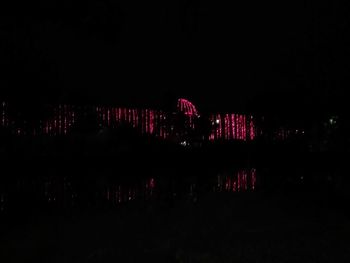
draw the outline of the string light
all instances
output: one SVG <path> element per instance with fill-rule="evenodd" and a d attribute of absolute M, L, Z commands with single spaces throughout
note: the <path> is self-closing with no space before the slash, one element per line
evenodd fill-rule
<path fill-rule="evenodd" d="M 164 139 L 168 138 L 174 124 L 170 121 L 168 121 L 164 112 L 150 109 L 143 109 L 95 106 L 97 122 L 100 127 L 104 127 L 114 128 L 123 122 L 138 130 L 144 135 L 149 134 Z M 211 130 L 207 138 L 209 141 L 222 140 L 254 140 L 256 136 L 256 129 L 253 117 L 240 114 L 228 113 L 218 113 L 209 115 L 209 120 L 212 126 Z M 68 135 L 72 127 L 76 123 L 77 114 L 76 110 L 73 106 L 59 104 L 53 111 L 53 116 L 46 120 L 42 121 L 39 128 L 34 128 L 31 133 L 50 135 L 54 136 L 59 135 Z M 199 115 L 197 109 L 194 104 L 182 98 L 177 101 L 177 109 L 185 114 L 186 118 L 185 125 L 189 128 L 196 129 L 196 119 Z M 1 102 L 1 121 L 0 125 L 5 128 L 10 123 L 14 134 L 27 134 L 26 125 L 17 127 L 13 121 L 9 121 L 7 111 L 7 103 Z M 288 137 L 288 131 L 282 130 L 277 133 L 282 139 Z M 80 112 L 84 113 L 88 109 L 82 109 Z M 17 131 L 21 127 L 21 132 Z"/>

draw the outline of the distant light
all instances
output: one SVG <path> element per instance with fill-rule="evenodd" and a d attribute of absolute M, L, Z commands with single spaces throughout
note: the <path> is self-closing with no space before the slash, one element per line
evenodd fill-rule
<path fill-rule="evenodd" d="M 216 124 L 219 124 L 220 122 L 220 120 L 218 119 L 216 119 Z"/>
<path fill-rule="evenodd" d="M 186 141 L 184 141 L 180 143 L 181 145 L 185 147 L 186 146 L 188 145 Z"/>

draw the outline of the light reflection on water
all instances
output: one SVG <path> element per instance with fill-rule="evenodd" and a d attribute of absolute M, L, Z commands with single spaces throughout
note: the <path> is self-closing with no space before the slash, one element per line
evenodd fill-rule
<path fill-rule="evenodd" d="M 151 199 L 154 195 L 155 187 L 155 178 L 151 178 L 144 180 L 139 184 L 124 185 L 118 184 L 112 184 L 106 187 L 104 196 L 106 201 L 112 204 L 119 204 L 137 200 L 147 200 Z"/>
<path fill-rule="evenodd" d="M 164 178 L 141 178 L 131 181 L 115 181 L 98 179 L 87 182 L 73 179 L 68 177 L 50 176 L 43 177 L 32 180 L 23 178 L 17 179 L 15 183 L 8 185 L 0 190 L 0 213 L 4 213 L 11 207 L 17 210 L 23 207 L 30 206 L 40 208 L 75 208 L 81 206 L 93 206 L 97 207 L 112 206 L 117 206 L 123 204 L 140 201 L 159 200 L 163 198 L 178 198 L 179 196 L 193 200 L 197 200 L 198 194 L 201 190 L 203 185 L 210 184 L 212 186 L 204 188 L 216 193 L 223 192 L 230 192 L 234 193 L 243 192 L 251 192 L 256 190 L 257 178 L 257 174 L 256 169 L 242 169 L 231 173 L 227 172 L 218 175 L 214 181 L 203 178 L 193 181 L 170 182 L 171 187 L 165 187 L 169 185 L 170 179 Z"/>
<path fill-rule="evenodd" d="M 257 178 L 256 169 L 252 168 L 254 169 L 243 169 L 231 174 L 227 173 L 217 175 L 217 185 L 214 189 L 214 191 L 221 192 L 237 192 L 254 191 L 256 187 Z"/>

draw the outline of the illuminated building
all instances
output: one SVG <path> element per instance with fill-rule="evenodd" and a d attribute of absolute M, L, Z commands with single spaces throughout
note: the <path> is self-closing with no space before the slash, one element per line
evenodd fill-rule
<path fill-rule="evenodd" d="M 10 129 L 13 134 L 21 135 L 25 134 L 30 135 L 39 135 L 60 136 L 69 135 L 74 126 L 77 125 L 79 116 L 86 115 L 86 112 L 93 112 L 93 115 L 96 120 L 98 127 L 115 129 L 121 125 L 128 125 L 138 130 L 141 135 L 149 135 L 163 139 L 173 138 L 179 138 L 176 140 L 183 145 L 188 145 L 187 138 L 189 134 L 194 133 L 201 128 L 197 121 L 201 118 L 195 105 L 186 99 L 180 98 L 177 102 L 177 110 L 174 112 L 166 112 L 161 110 L 134 108 L 98 106 L 92 107 L 79 107 L 71 105 L 59 105 L 53 108 L 51 117 L 41 121 L 39 126 L 31 130 L 23 125 L 18 125 L 19 122 L 25 120 L 11 120 L 7 113 L 8 105 L 4 101 L 1 105 L 1 121 L 0 125 Z M 256 136 L 256 128 L 253 116 L 233 113 L 218 113 L 209 115 L 210 133 L 201 140 L 217 141 L 215 140 L 236 140 L 247 141 L 254 140 Z"/>

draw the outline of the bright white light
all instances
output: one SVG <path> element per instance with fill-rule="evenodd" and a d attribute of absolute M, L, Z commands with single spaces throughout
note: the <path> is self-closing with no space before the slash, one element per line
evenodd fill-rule
<path fill-rule="evenodd" d="M 216 124 L 219 124 L 220 122 L 220 120 L 218 119 L 216 119 Z"/>
<path fill-rule="evenodd" d="M 335 124 L 336 122 L 336 120 L 332 118 L 331 117 L 329 121 L 331 125 Z"/>

